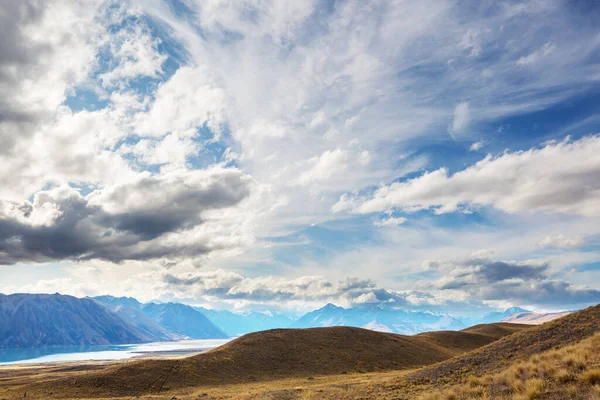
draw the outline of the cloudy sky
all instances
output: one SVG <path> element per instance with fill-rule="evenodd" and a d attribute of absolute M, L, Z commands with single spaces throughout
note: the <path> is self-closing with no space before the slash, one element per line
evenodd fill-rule
<path fill-rule="evenodd" d="M 106 294 L 134 296 L 142 300 L 174 300 L 227 309 L 268 308 L 307 310 L 331 302 L 344 306 L 368 302 L 390 302 L 404 308 L 464 312 L 517 305 L 543 311 L 576 308 L 600 302 L 600 26 L 600 9 L 595 2 L 572 0 L 509 1 L 279 0 L 27 0 L 2 2 L 0 12 L 0 292 L 61 292 L 80 296 Z"/>

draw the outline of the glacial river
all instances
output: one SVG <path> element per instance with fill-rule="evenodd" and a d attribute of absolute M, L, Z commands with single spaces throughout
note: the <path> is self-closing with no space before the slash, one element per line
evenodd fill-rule
<path fill-rule="evenodd" d="M 173 342 L 163 342 L 123 345 L 65 346 L 42 347 L 32 348 L 0 349 L 0 365 L 28 363 L 39 363 L 65 361 L 111 360 L 123 360 L 151 353 L 157 354 L 164 353 L 182 353 L 198 351 L 214 348 L 226 343 L 232 339 L 207 339 L 205 340 L 185 340 Z"/>

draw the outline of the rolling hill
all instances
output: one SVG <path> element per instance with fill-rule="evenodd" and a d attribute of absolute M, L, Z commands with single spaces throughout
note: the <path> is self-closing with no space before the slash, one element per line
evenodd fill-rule
<path fill-rule="evenodd" d="M 131 396 L 189 387 L 274 380 L 285 378 L 364 372 L 410 369 L 439 362 L 496 340 L 504 334 L 528 328 L 501 323 L 495 334 L 482 334 L 475 332 L 441 332 L 410 336 L 391 334 L 350 327 L 313 328 L 309 329 L 279 329 L 248 334 L 214 350 L 184 359 L 139 361 L 80 376 L 41 384 L 27 389 L 29 393 L 68 393 L 70 397 Z"/>
<path fill-rule="evenodd" d="M 22 294 L 4 295 L 0 294 L 0 348 L 23 347 L 86 345 L 137 343 L 152 341 L 151 337 L 90 299 L 81 299 L 70 296 L 55 294 Z"/>

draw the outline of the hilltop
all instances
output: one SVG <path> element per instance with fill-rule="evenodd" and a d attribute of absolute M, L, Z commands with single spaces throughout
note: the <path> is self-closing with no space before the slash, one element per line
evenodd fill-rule
<path fill-rule="evenodd" d="M 26 389 L 30 394 L 43 392 L 64 393 L 72 397 L 133 396 L 148 393 L 157 393 L 169 389 L 274 380 L 286 378 L 365 372 L 411 369 L 439 362 L 494 341 L 506 334 L 529 327 L 510 324 L 498 324 L 494 334 L 449 331 L 407 336 L 371 331 L 359 328 L 343 327 L 299 329 L 279 329 L 248 334 L 214 350 L 196 356 L 178 360 L 156 360 L 136 362 L 76 377 L 50 382 Z"/>

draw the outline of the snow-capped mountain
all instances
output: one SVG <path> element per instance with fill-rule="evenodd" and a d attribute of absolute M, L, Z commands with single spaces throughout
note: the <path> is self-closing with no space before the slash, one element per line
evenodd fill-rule
<path fill-rule="evenodd" d="M 449 315 L 418 311 L 409 311 L 395 308 L 391 305 L 379 303 L 380 304 L 365 304 L 349 308 L 344 308 L 329 304 L 317 310 L 307 313 L 291 326 L 301 328 L 335 326 L 352 326 L 402 334 L 413 334 L 433 330 L 455 330 L 465 328 L 464 324 Z"/>

